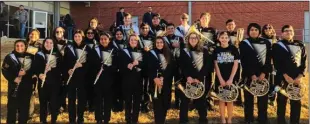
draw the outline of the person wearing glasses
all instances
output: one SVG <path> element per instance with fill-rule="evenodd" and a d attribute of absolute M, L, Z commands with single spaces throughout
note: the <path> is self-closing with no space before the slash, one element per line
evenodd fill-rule
<path fill-rule="evenodd" d="M 277 72 L 276 78 L 278 78 L 281 80 L 278 82 L 276 82 L 276 85 L 286 88 L 289 83 L 293 83 L 295 85 L 300 85 L 300 83 L 305 83 L 306 85 L 306 82 L 302 82 L 301 77 L 305 77 L 307 55 L 305 45 L 303 41 L 297 40 L 294 39 L 294 30 L 293 26 L 289 25 L 284 25 L 281 30 L 282 32 L 282 40 L 279 41 L 272 46 L 273 56 L 275 68 L 276 68 Z M 285 114 L 286 112 L 286 106 L 288 98 L 280 93 L 278 93 L 277 96 L 277 122 L 280 124 L 286 124 Z M 290 124 L 299 124 L 300 119 L 301 107 L 301 100 L 290 100 Z"/>
<path fill-rule="evenodd" d="M 270 88 L 268 97 L 268 101 L 269 105 L 274 106 L 275 96 L 276 96 L 274 92 L 273 93 L 275 85 L 274 84 L 279 81 L 279 80 L 275 78 L 276 72 L 273 62 L 273 59 L 271 59 L 272 73 L 269 74 L 270 76 L 269 80 L 270 84 Z M 279 39 L 280 38 L 276 36 L 276 33 L 274 28 L 271 24 L 267 24 L 263 26 L 262 31 L 262 36 L 260 37 L 267 39 L 272 45 L 276 43 Z"/>
<path fill-rule="evenodd" d="M 190 25 L 188 23 L 189 18 L 188 14 L 184 13 L 181 15 L 180 22 L 181 20 L 181 26 L 180 24 L 177 28 L 176 26 L 175 35 L 182 37 L 183 38 L 184 38 L 188 31 L 190 27 Z"/>
<path fill-rule="evenodd" d="M 56 50 L 57 48 L 56 52 L 59 52 L 60 58 L 60 68 L 62 67 L 63 63 L 63 58 L 65 49 L 70 42 L 64 37 L 65 29 L 61 27 L 56 27 L 53 32 L 53 34 L 52 38 L 55 43 L 54 46 Z M 66 73 L 65 70 L 62 69 L 60 73 L 61 73 L 61 84 L 59 94 L 58 100 L 59 102 L 58 110 L 59 108 L 60 112 L 67 111 L 66 98 L 67 90 L 67 86 L 65 84 L 64 73 Z"/>

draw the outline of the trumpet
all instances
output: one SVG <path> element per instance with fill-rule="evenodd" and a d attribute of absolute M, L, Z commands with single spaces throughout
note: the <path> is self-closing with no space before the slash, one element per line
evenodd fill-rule
<path fill-rule="evenodd" d="M 185 88 L 181 85 L 183 84 L 178 83 L 177 86 L 185 95 L 188 98 L 193 99 L 197 99 L 203 96 L 205 92 L 205 85 L 204 87 L 205 79 L 203 84 L 202 82 L 190 83 L 186 82 L 186 86 Z"/>
<path fill-rule="evenodd" d="M 80 60 L 82 57 L 85 51 L 85 49 L 87 45 L 85 45 L 83 49 L 81 54 L 75 64 L 72 70 L 73 70 L 72 74 L 70 75 L 67 81 L 67 85 L 68 85 L 74 73 L 76 68 L 77 68 L 76 65 Z"/>
<path fill-rule="evenodd" d="M 301 100 L 302 96 L 303 97 L 305 90 L 305 86 L 301 83 L 298 84 L 294 83 L 290 82 L 292 83 L 288 83 L 287 87 L 285 89 L 280 86 L 275 86 L 274 92 L 278 92 L 285 96 L 291 100 Z"/>
<path fill-rule="evenodd" d="M 157 99 L 158 98 L 157 91 L 159 95 L 160 93 L 161 95 L 161 92 L 162 88 L 157 86 L 157 84 L 155 84 L 154 98 Z M 158 72 L 158 69 L 157 71 L 157 78 L 160 78 L 161 73 Z M 163 80 L 161 80 L 161 83 L 163 83 Z"/>
<path fill-rule="evenodd" d="M 211 96 L 217 98 L 222 101 L 227 102 L 231 102 L 236 101 L 236 98 L 237 100 L 239 94 L 238 87 L 236 85 L 232 84 L 233 85 L 226 86 L 222 87 L 224 86 L 219 86 L 218 89 L 218 94 L 212 91 L 210 93 Z"/>
<path fill-rule="evenodd" d="M 52 53 L 54 48 L 53 46 L 50 52 L 46 66 L 44 72 L 44 78 L 42 79 L 42 83 L 41 88 L 43 88 L 45 82 L 46 76 L 46 75 L 48 71 L 47 67 L 49 66 L 51 59 Z"/>
<path fill-rule="evenodd" d="M 234 43 L 234 47 L 235 45 L 238 49 L 239 47 L 239 45 L 242 40 L 243 40 L 244 34 L 244 28 L 238 28 L 237 30 L 237 34 L 236 39 Z"/>
<path fill-rule="evenodd" d="M 265 79 L 261 81 L 257 80 L 252 80 L 250 84 L 250 87 L 249 87 L 246 85 L 244 85 L 244 89 L 246 90 L 254 96 L 263 96 L 267 94 L 269 90 L 270 84 L 269 86 L 269 81 L 266 79 Z"/>

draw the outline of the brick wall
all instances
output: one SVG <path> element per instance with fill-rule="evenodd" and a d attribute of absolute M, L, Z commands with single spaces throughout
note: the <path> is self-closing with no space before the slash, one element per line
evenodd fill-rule
<path fill-rule="evenodd" d="M 225 30 L 225 21 L 230 18 L 236 20 L 237 27 L 241 27 L 246 28 L 248 24 L 252 22 L 256 22 L 262 25 L 269 23 L 273 24 L 277 30 L 277 34 L 280 34 L 280 30 L 283 24 L 289 24 L 293 25 L 295 29 L 304 29 L 304 12 L 309 10 L 309 6 L 308 2 L 192 2 L 192 21 L 197 20 L 199 17 L 201 12 L 211 12 L 211 21 L 210 25 L 220 30 Z M 130 13 L 134 16 L 139 16 L 139 23 L 141 23 L 143 15 L 147 10 L 147 6 L 152 6 L 153 12 L 160 13 L 162 18 L 168 21 L 172 22 L 177 26 L 180 22 L 179 18 L 181 13 L 188 13 L 188 2 L 145 2 L 143 1 L 139 3 L 137 2 L 90 2 L 90 7 L 85 7 L 85 4 L 82 2 L 70 2 L 70 7 L 72 16 L 75 21 L 78 28 L 86 29 L 89 19 L 92 17 L 97 17 L 106 31 L 109 27 L 115 20 L 116 13 L 119 9 L 119 7 L 124 7 L 126 12 Z M 301 35 L 302 35 L 302 30 L 296 30 L 296 35 Z M 299 36 L 298 39 L 303 38 Z"/>

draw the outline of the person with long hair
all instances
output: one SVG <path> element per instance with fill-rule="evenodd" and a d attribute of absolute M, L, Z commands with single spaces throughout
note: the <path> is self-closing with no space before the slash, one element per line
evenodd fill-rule
<path fill-rule="evenodd" d="M 170 107 L 171 100 L 172 80 L 173 76 L 173 72 L 175 65 L 174 66 L 175 63 L 171 52 L 168 45 L 167 44 L 162 37 L 158 36 L 160 37 L 156 37 L 154 48 L 154 49 L 149 52 L 148 59 L 148 73 L 150 82 L 149 87 L 149 89 L 151 93 L 154 109 L 155 123 L 158 124 L 164 124 L 166 119 L 167 111 Z"/>
<path fill-rule="evenodd" d="M 215 79 L 215 91 L 218 92 L 218 87 L 220 86 L 224 88 L 229 88 L 234 82 L 234 78 L 238 68 L 239 54 L 238 50 L 234 45 L 230 44 L 229 43 L 229 39 L 230 40 L 227 32 L 221 32 L 218 37 L 219 42 L 221 46 L 216 47 L 213 54 L 214 65 L 217 77 Z M 226 122 L 230 124 L 232 123 L 233 109 L 233 102 L 229 102 L 221 101 L 220 99 L 219 103 L 221 124 L 226 124 Z M 226 112 L 227 109 L 227 116 L 228 114 L 227 122 L 225 118 Z M 226 109 L 225 105 L 226 106 L 228 107 Z"/>
<path fill-rule="evenodd" d="M 30 99 L 32 94 L 33 88 L 33 84 L 35 83 L 36 79 L 32 78 L 32 77 L 34 73 L 34 57 L 33 55 L 26 52 L 27 44 L 24 40 L 17 40 L 14 44 L 14 50 L 5 57 L 2 66 L 2 73 L 4 77 L 8 80 L 7 111 L 7 115 L 6 122 L 11 124 L 12 123 L 16 123 L 16 115 L 18 112 L 18 122 L 21 123 L 27 123 L 29 116 Z"/>
<path fill-rule="evenodd" d="M 198 83 L 203 82 L 204 86 L 207 89 L 204 91 L 208 92 L 209 90 L 208 88 L 211 82 L 207 79 L 210 78 L 210 74 L 213 69 L 212 59 L 210 54 L 209 54 L 208 50 L 203 47 L 203 42 L 201 38 L 201 36 L 198 31 L 190 31 L 186 38 L 187 43 L 187 47 L 181 50 L 180 55 L 180 67 L 186 80 L 186 83 Z M 196 99 L 193 100 L 195 106 L 198 111 L 199 117 L 199 123 L 202 124 L 208 123 L 207 117 L 206 104 L 206 93 L 204 93 L 200 98 Z M 180 111 L 179 115 L 180 123 L 188 123 L 188 111 L 190 99 L 185 96 L 186 95 L 182 93 L 180 97 L 181 98 Z M 185 86 L 186 84 L 182 82 L 181 85 Z"/>
<path fill-rule="evenodd" d="M 53 38 L 46 38 L 43 42 L 42 50 L 40 51 L 35 55 L 36 75 L 38 75 L 39 79 L 38 89 L 39 93 L 40 109 L 40 122 L 45 123 L 47 123 L 48 107 L 49 106 L 50 106 L 51 116 L 51 123 L 55 124 L 57 119 L 59 105 L 58 101 L 59 93 L 61 85 L 61 72 L 60 63 L 62 58 L 60 57 L 60 53 L 58 53 L 56 48 L 54 48 L 54 44 L 55 42 L 51 39 Z"/>
<path fill-rule="evenodd" d="M 94 32 L 93 33 L 94 37 L 98 42 L 99 40 L 99 35 L 102 31 L 99 29 L 99 22 L 98 18 L 94 17 L 90 19 L 89 22 L 88 28 L 85 30 L 85 33 L 88 32 L 86 30 L 92 29 Z"/>
<path fill-rule="evenodd" d="M 123 95 L 125 102 L 125 119 L 127 123 L 137 123 L 140 109 L 141 98 L 142 94 L 142 86 L 141 79 L 142 74 L 141 71 L 143 66 L 144 68 L 144 63 L 143 59 L 144 59 L 142 51 L 138 44 L 138 36 L 133 34 L 129 36 L 128 47 L 119 53 L 118 59 L 120 68 L 120 72 L 122 76 L 122 87 Z"/>
<path fill-rule="evenodd" d="M 280 81 L 276 79 L 278 78 L 275 78 L 276 71 L 274 65 L 273 58 L 271 58 L 271 61 L 272 71 L 269 75 L 270 88 L 268 97 L 269 99 L 268 101 L 269 105 L 274 106 L 274 102 L 276 97 L 276 94 L 272 91 L 274 91 L 275 83 L 275 82 L 279 82 Z M 273 46 L 279 39 L 280 41 L 279 37 L 276 36 L 276 32 L 274 28 L 271 24 L 267 24 L 265 25 L 264 25 L 262 29 L 262 33 L 261 37 L 267 39 L 272 45 Z"/>
<path fill-rule="evenodd" d="M 77 122 L 79 123 L 83 123 L 84 121 L 84 117 L 83 117 L 86 105 L 86 88 L 85 90 L 86 82 L 86 73 L 88 72 L 90 48 L 83 42 L 84 34 L 85 33 L 81 30 L 76 30 L 74 34 L 74 42 L 65 49 L 64 62 L 64 67 L 67 72 L 66 76 L 65 76 L 67 80 L 66 82 L 68 86 L 68 96 L 69 102 L 68 106 L 69 112 L 69 123 L 76 123 L 76 115 L 77 117 Z M 77 108 L 77 113 L 76 110 L 76 99 L 78 99 Z"/>
<path fill-rule="evenodd" d="M 99 76 L 97 82 L 88 82 L 90 83 L 94 86 L 95 94 L 95 118 L 98 124 L 102 123 L 102 120 L 104 120 L 104 124 L 108 124 L 110 120 L 111 115 L 112 103 L 112 97 L 111 93 L 113 93 L 113 91 L 112 86 L 114 82 L 113 80 L 117 70 L 117 66 L 116 55 L 117 51 L 114 47 L 110 40 L 111 39 L 109 34 L 103 31 L 100 35 L 100 45 L 94 49 L 92 51 L 90 59 L 90 64 L 91 64 L 93 68 L 92 69 L 94 73 L 90 73 L 95 76 Z M 100 72 L 101 68 L 102 70 L 100 74 Z M 104 113 L 102 117 L 102 112 Z"/>
<path fill-rule="evenodd" d="M 26 38 L 27 47 L 26 52 L 31 54 L 34 55 L 39 51 L 41 50 L 42 45 L 39 41 L 40 37 L 40 33 L 39 30 L 35 29 L 32 29 L 28 34 Z"/>
<path fill-rule="evenodd" d="M 60 58 L 60 62 L 58 66 L 59 67 L 61 68 L 61 82 L 59 94 L 58 101 L 59 105 L 58 108 L 60 112 L 68 111 L 67 110 L 67 106 L 66 102 L 67 94 L 67 85 L 65 83 L 65 76 L 67 73 L 67 71 L 63 68 L 64 62 L 63 60 L 65 49 L 70 43 L 67 39 L 66 40 L 64 35 L 65 31 L 64 28 L 60 27 L 56 27 L 53 32 L 53 34 L 52 38 L 54 42 L 54 48 L 56 51 L 60 56 L 57 56 Z"/>
<path fill-rule="evenodd" d="M 118 86 L 122 86 L 122 78 L 123 78 L 120 72 L 120 67 L 119 63 L 116 63 L 117 69 L 116 73 L 115 71 L 115 77 L 113 85 L 112 83 L 113 93 L 113 112 L 120 112 L 124 110 L 123 105 L 124 101 L 122 93 L 123 92 L 121 88 Z M 117 55 L 117 60 L 115 61 L 119 62 L 119 53 L 123 51 L 123 49 L 127 48 L 128 43 L 123 38 L 124 35 L 123 34 L 122 30 L 118 29 L 117 28 L 113 38 L 113 42 L 112 40 L 111 42 L 115 48 L 115 51 L 117 51 L 116 57 Z"/>

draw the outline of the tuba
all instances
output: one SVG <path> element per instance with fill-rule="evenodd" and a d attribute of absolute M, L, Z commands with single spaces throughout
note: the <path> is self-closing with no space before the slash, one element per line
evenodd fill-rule
<path fill-rule="evenodd" d="M 190 83 L 186 82 L 186 86 L 185 88 L 181 85 L 183 84 L 178 83 L 177 85 L 178 89 L 179 89 L 184 93 L 187 98 L 193 99 L 197 99 L 203 96 L 205 92 L 205 88 L 204 83 L 206 82 L 202 83 L 203 82 Z"/>
<path fill-rule="evenodd" d="M 237 34 L 236 39 L 234 43 L 234 47 L 235 45 L 238 49 L 239 47 L 239 45 L 242 40 L 243 40 L 244 34 L 244 29 L 242 28 L 238 28 L 237 30 Z"/>
<path fill-rule="evenodd" d="M 193 24 L 189 29 L 187 34 L 185 36 L 185 41 L 188 41 L 189 35 L 192 33 L 190 32 L 194 32 L 199 35 L 200 39 L 200 41 L 203 41 L 201 43 L 205 44 L 209 43 L 214 44 L 215 42 L 210 39 L 198 31 L 196 27 L 196 24 Z"/>
<path fill-rule="evenodd" d="M 218 94 L 214 93 L 216 92 L 211 91 L 210 94 L 213 97 L 217 98 L 222 101 L 227 102 L 231 102 L 235 101 L 238 97 L 239 93 L 238 88 L 236 85 L 232 84 L 233 85 L 226 86 L 222 87 L 224 86 L 219 86 L 218 89 Z"/>
<path fill-rule="evenodd" d="M 304 95 L 305 90 L 306 90 L 304 85 L 301 83 L 298 84 L 294 83 L 288 83 L 287 87 L 285 89 L 280 86 L 275 86 L 274 92 L 278 92 L 285 96 L 291 100 L 301 100 L 301 99 Z"/>
<path fill-rule="evenodd" d="M 267 94 L 269 90 L 270 84 L 269 86 L 269 81 L 266 79 L 265 79 L 261 81 L 257 80 L 253 80 L 250 82 L 250 86 L 249 87 L 246 85 L 244 85 L 244 89 L 246 90 L 254 96 L 263 96 Z"/>

